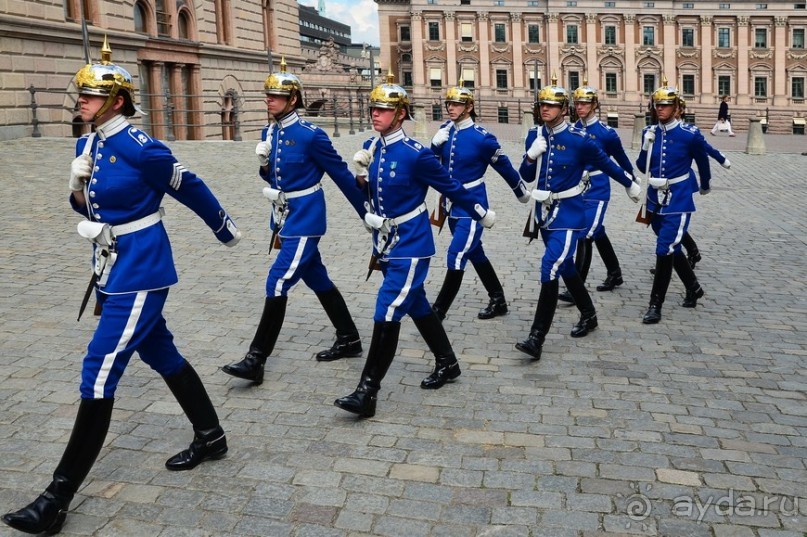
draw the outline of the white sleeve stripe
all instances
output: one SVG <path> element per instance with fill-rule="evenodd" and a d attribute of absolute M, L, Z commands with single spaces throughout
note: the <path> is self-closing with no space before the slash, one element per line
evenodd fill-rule
<path fill-rule="evenodd" d="M 170 182 L 170 185 L 173 189 L 178 191 L 181 185 L 182 181 L 182 174 L 188 170 L 184 166 L 177 162 L 178 163 L 174 163 L 174 168 L 172 178 Z"/>

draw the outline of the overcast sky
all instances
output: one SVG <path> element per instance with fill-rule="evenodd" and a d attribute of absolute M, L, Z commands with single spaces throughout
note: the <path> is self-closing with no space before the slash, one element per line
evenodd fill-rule
<path fill-rule="evenodd" d="M 376 46 L 380 45 L 378 26 L 377 4 L 372 0 L 325 0 L 325 16 L 342 23 L 347 24 L 351 27 L 351 38 L 354 43 L 366 42 Z M 318 8 L 318 0 L 298 0 L 302 4 Z"/>

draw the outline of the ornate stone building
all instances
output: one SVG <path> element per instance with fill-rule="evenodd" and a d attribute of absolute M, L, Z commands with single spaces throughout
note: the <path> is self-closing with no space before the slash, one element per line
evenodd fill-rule
<path fill-rule="evenodd" d="M 301 50 L 299 4 L 294 0 L 73 0 L 11 0 L 0 2 L 0 139 L 31 136 L 33 130 L 44 136 L 67 136 L 81 127 L 71 125 L 76 96 L 72 83 L 73 74 L 86 62 L 86 54 L 96 62 L 104 35 L 108 35 L 114 62 L 127 69 L 135 78 L 138 89 L 136 99 L 149 114 L 134 120 L 162 139 L 232 139 L 241 135 L 254 136 L 267 119 L 262 90 L 271 60 L 276 70 L 284 55 L 290 72 L 301 73 L 307 63 L 316 61 L 315 51 Z M 90 50 L 84 50 L 82 18 L 86 19 Z M 32 96 L 37 105 L 32 113 Z"/>
<path fill-rule="evenodd" d="M 771 2 L 744 1 L 598 0 L 376 0 L 379 7 L 382 70 L 389 66 L 417 102 L 430 106 L 437 117 L 445 88 L 460 81 L 473 88 L 486 121 L 517 121 L 522 111 L 530 109 L 536 87 L 548 84 L 555 73 L 559 84 L 571 90 L 586 81 L 600 90 L 603 118 L 629 127 L 637 114 L 644 111 L 649 95 L 665 78 L 680 89 L 687 102 L 690 119 L 709 129 L 716 119 L 720 95 L 729 95 L 735 130 L 746 130 L 749 116 L 766 116 L 772 132 L 791 132 L 803 126 L 807 110 L 804 85 L 807 78 L 807 49 L 805 45 L 807 14 L 803 0 Z"/>

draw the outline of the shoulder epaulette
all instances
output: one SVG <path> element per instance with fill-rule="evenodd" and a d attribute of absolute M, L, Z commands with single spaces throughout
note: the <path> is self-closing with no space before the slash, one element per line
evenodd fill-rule
<path fill-rule="evenodd" d="M 419 152 L 419 151 L 423 150 L 423 145 L 419 142 L 413 138 L 405 137 L 403 140 L 404 145 Z"/>
<path fill-rule="evenodd" d="M 142 146 L 151 141 L 153 139 L 147 134 L 138 128 L 133 126 L 129 128 L 128 133 L 130 137 Z"/>

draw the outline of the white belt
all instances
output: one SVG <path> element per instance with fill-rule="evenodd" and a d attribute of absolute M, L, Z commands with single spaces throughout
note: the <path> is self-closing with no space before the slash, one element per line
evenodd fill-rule
<path fill-rule="evenodd" d="M 651 177 L 649 179 L 649 183 L 653 188 L 658 189 L 665 189 L 672 185 L 679 183 L 685 180 L 689 179 L 690 175 L 686 174 L 671 179 Z"/>
<path fill-rule="evenodd" d="M 574 187 L 560 192 L 554 192 L 536 189 L 532 191 L 532 195 L 533 199 L 545 204 L 550 204 L 554 201 L 574 197 L 583 193 L 586 189 L 586 184 L 583 181 Z"/>
<path fill-rule="evenodd" d="M 588 172 L 589 177 L 593 177 L 598 176 L 604 174 L 604 172 L 600 170 L 594 170 L 596 171 L 592 171 Z"/>
<path fill-rule="evenodd" d="M 408 212 L 393 219 L 389 219 L 394 226 L 399 226 L 425 212 L 426 212 L 427 208 L 426 204 L 424 202 L 413 210 Z"/>
<path fill-rule="evenodd" d="M 114 237 L 118 237 L 135 232 L 139 231 L 160 222 L 165 213 L 164 207 L 160 207 L 158 211 L 140 219 L 125 224 L 110 226 Z"/>
<path fill-rule="evenodd" d="M 284 191 L 283 194 L 286 199 L 292 199 L 301 197 L 309 195 L 314 193 L 321 189 L 321 183 L 317 183 L 317 184 L 311 187 L 302 190 L 287 192 Z"/>
<path fill-rule="evenodd" d="M 484 178 L 480 178 L 478 179 L 467 183 L 463 183 L 463 187 L 466 189 L 470 189 L 474 187 L 478 186 L 484 183 Z"/>

